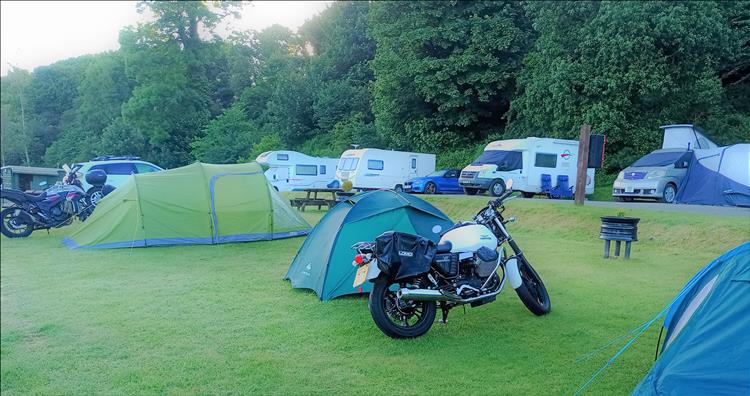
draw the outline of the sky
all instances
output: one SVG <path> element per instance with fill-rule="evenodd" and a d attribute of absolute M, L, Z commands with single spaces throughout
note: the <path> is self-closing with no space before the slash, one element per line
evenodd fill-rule
<path fill-rule="evenodd" d="M 29 70 L 42 65 L 47 65 L 67 58 L 119 49 L 118 34 L 123 27 L 145 21 L 147 17 L 136 12 L 136 1 L 5 1 L 0 1 L 0 50 L 1 74 L 6 75 L 11 65 Z M 230 19 L 229 24 L 234 30 L 260 30 L 274 24 L 280 24 L 294 30 L 327 7 L 332 1 L 254 1 L 243 7 L 241 19 Z"/>

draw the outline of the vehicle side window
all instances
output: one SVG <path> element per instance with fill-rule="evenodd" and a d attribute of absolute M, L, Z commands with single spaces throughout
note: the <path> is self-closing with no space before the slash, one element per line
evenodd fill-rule
<path fill-rule="evenodd" d="M 151 165 L 142 163 L 134 163 L 135 167 L 138 173 L 146 173 L 155 172 L 159 171 L 159 169 Z"/>
<path fill-rule="evenodd" d="M 692 154 L 689 152 L 687 152 L 678 159 L 675 163 L 675 168 L 678 169 L 684 169 L 688 167 Z"/>
<path fill-rule="evenodd" d="M 535 159 L 535 167 L 552 168 L 556 168 L 557 154 L 551 154 L 537 153 Z"/>
<path fill-rule="evenodd" d="M 445 175 L 444 177 L 447 178 L 458 178 L 459 176 L 459 172 L 456 170 L 449 170 Z"/>
<path fill-rule="evenodd" d="M 323 175 L 326 174 L 326 165 L 320 165 L 319 168 L 319 174 Z"/>
<path fill-rule="evenodd" d="M 368 169 L 373 170 L 383 170 L 384 166 L 384 162 L 381 160 L 368 160 Z"/>
<path fill-rule="evenodd" d="M 90 170 L 100 169 L 104 171 L 107 175 L 130 175 L 135 173 L 135 169 L 132 163 L 114 163 L 110 164 L 106 164 L 96 165 L 92 166 Z"/>
<path fill-rule="evenodd" d="M 317 174 L 317 166 L 313 165 L 296 165 L 295 169 L 296 175 L 301 176 L 316 176 Z"/>
<path fill-rule="evenodd" d="M 277 154 L 277 158 L 276 159 L 280 161 L 288 161 L 289 159 L 289 155 L 287 154 L 279 154 L 281 153 Z"/>
<path fill-rule="evenodd" d="M 412 169 L 416 169 L 417 167 L 417 160 L 416 158 L 412 158 L 411 161 L 411 167 Z"/>

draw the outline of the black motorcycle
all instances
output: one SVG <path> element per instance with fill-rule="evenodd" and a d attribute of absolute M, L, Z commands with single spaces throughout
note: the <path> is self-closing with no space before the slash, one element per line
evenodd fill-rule
<path fill-rule="evenodd" d="M 536 315 L 543 315 L 551 311 L 550 299 L 544 284 L 506 228 L 507 223 L 515 221 L 513 217 L 503 218 L 504 203 L 512 194 L 512 179 L 506 182 L 509 191 L 478 212 L 473 221 L 460 223 L 445 232 L 438 244 L 417 235 L 394 232 L 387 232 L 379 236 L 375 242 L 360 242 L 351 247 L 358 252 L 352 264 L 359 267 L 354 283 L 355 288 L 367 280 L 374 282 L 369 298 L 369 308 L 374 322 L 383 333 L 394 338 L 411 338 L 420 336 L 430 329 L 436 316 L 438 305 L 441 310 L 443 324 L 447 321 L 448 312 L 454 307 L 467 304 L 474 307 L 493 302 L 506 283 L 510 283 L 526 307 Z M 514 254 L 508 257 L 503 246 L 500 253 L 496 250 L 507 242 Z"/>
<path fill-rule="evenodd" d="M 114 190 L 114 187 L 105 184 L 107 176 L 103 170 L 92 170 L 86 174 L 86 181 L 93 186 L 88 191 L 84 191 L 81 183 L 79 170 L 81 166 L 77 165 L 71 168 L 64 164 L 66 174 L 62 181 L 48 188 L 39 195 L 30 194 L 14 189 L 0 189 L 0 198 L 11 205 L 0 212 L 0 230 L 5 237 L 14 238 L 28 237 L 34 230 L 56 228 L 71 224 L 74 218 L 78 217 L 82 222 L 90 216 L 99 200 L 105 195 Z"/>

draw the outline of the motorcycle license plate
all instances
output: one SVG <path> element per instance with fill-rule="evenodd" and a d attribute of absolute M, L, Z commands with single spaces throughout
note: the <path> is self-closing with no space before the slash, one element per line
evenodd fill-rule
<path fill-rule="evenodd" d="M 357 287 L 364 283 L 365 282 L 369 267 L 370 263 L 360 266 L 356 273 L 355 278 L 353 283 L 353 287 Z"/>

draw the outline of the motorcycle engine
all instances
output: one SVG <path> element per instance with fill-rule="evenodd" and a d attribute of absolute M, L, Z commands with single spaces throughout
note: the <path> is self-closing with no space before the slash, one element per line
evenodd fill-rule
<path fill-rule="evenodd" d="M 478 296 L 487 293 L 487 290 L 482 291 L 482 286 L 490 290 L 497 286 L 498 281 L 491 281 L 486 284 L 488 277 L 494 276 L 499 280 L 496 273 L 499 256 L 497 252 L 486 248 L 482 248 L 470 259 L 462 261 L 459 265 L 459 270 L 458 275 L 451 283 L 453 293 L 463 298 L 469 298 Z"/>
<path fill-rule="evenodd" d="M 64 215 L 65 211 L 64 204 L 62 203 L 57 205 L 56 205 L 51 208 L 50 212 L 53 218 L 58 219 Z"/>

